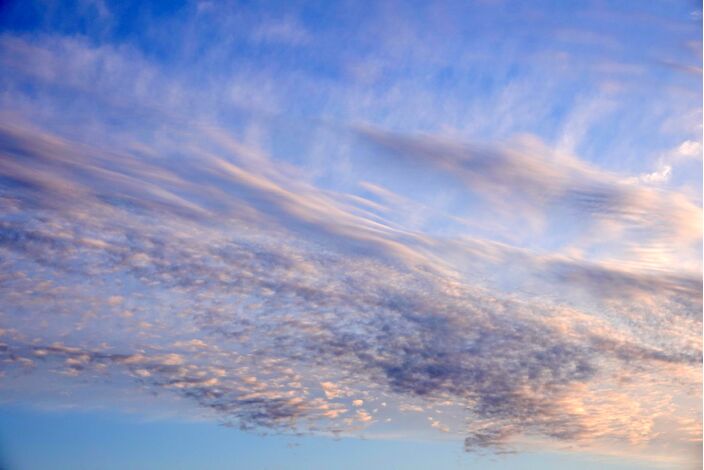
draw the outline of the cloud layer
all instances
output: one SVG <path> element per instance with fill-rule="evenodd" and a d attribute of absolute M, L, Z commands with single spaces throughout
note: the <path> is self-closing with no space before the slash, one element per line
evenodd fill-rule
<path fill-rule="evenodd" d="M 150 390 L 175 393 L 241 427 L 349 432 L 386 420 L 414 405 L 442 424 L 442 408 L 453 410 L 446 428 L 465 435 L 467 448 L 505 446 L 519 435 L 537 435 L 561 441 L 589 443 L 607 438 L 637 444 L 656 438 L 655 421 L 669 414 L 677 395 L 694 392 L 699 383 L 701 282 L 695 277 L 622 271 L 575 260 L 551 259 L 494 244 L 494 256 L 477 241 L 456 241 L 457 249 L 480 270 L 519 262 L 529 274 L 568 292 L 585 292 L 608 310 L 591 309 L 592 300 L 577 308 L 536 296 L 519 296 L 490 290 L 468 279 L 426 234 L 404 232 L 364 216 L 340 194 L 318 190 L 262 163 L 260 171 L 247 171 L 247 153 L 196 158 L 181 162 L 141 159 L 75 144 L 59 137 L 16 126 L 2 129 L 4 183 L 2 236 L 5 312 L 4 362 L 15 374 L 33 370 L 73 377 L 94 376 L 116 369 Z M 620 384 L 617 392 L 601 393 L 626 380 L 656 396 L 631 394 Z M 684 382 L 675 394 L 661 390 L 663 377 Z"/>
<path fill-rule="evenodd" d="M 516 80 L 506 78 L 504 95 L 490 86 L 491 103 L 472 100 L 476 115 L 465 115 L 441 97 L 445 78 L 452 96 L 476 96 L 483 80 L 455 89 L 461 70 L 482 67 L 490 49 L 477 46 L 475 58 L 443 47 L 433 56 L 433 44 L 452 44 L 434 36 L 421 48 L 410 16 L 389 37 L 374 20 L 360 22 L 377 41 L 368 45 L 348 31 L 352 46 L 331 52 L 325 31 L 294 12 L 277 18 L 246 10 L 240 14 L 202 1 L 159 21 L 178 24 L 186 38 L 167 53 L 159 49 L 160 33 L 146 30 L 143 42 L 114 36 L 115 9 L 88 9 L 104 30 L 81 34 L 5 31 L 0 36 L 0 63 L 14 73 L 0 79 L 0 365 L 3 376 L 0 397 L 11 402 L 82 406 L 85 396 L 105 407 L 121 393 L 142 397 L 154 396 L 170 412 L 260 431 L 458 439 L 471 452 L 554 448 L 647 457 L 678 466 L 701 445 L 702 282 L 700 177 L 685 178 L 679 169 L 698 164 L 701 145 L 676 115 L 700 116 L 679 94 L 692 90 L 680 69 L 652 73 L 649 58 L 633 58 L 632 68 L 613 70 L 596 58 L 615 59 L 626 53 L 614 42 L 570 29 L 560 32 L 558 44 L 571 44 L 563 56 L 542 47 L 514 60 L 529 63 Z M 598 141 L 611 142 L 618 155 L 624 142 L 599 129 L 593 115 L 628 107 L 638 90 L 620 91 L 633 74 L 653 78 L 669 74 L 671 99 L 653 99 L 666 110 L 645 109 L 645 116 L 661 116 L 658 129 L 677 128 L 668 138 L 652 138 L 647 145 L 663 150 L 654 159 L 671 169 L 654 179 L 650 162 L 621 168 L 599 157 Z M 529 98 L 539 65 L 580 55 L 604 94 L 575 105 L 554 136 L 553 110 L 539 109 Z M 216 47 L 205 40 L 202 17 L 219 17 L 209 23 L 225 42 Z M 556 103 L 571 102 L 557 84 L 545 83 Z M 585 18 L 610 24 L 598 8 L 587 10 Z M 637 126 L 622 138 L 630 143 L 645 135 Z M 490 130 L 475 122 L 491 108 Z M 148 414 L 147 397 L 128 404 Z M 525 123 L 538 118 L 545 124 L 527 133 Z M 234 44 L 249 52 L 233 61 Z M 446 11 L 427 16 L 444 25 Z M 426 82 L 427 63 L 437 74 Z M 380 77 L 390 73 L 397 81 L 388 84 Z M 672 35 L 690 36 L 686 27 Z"/>

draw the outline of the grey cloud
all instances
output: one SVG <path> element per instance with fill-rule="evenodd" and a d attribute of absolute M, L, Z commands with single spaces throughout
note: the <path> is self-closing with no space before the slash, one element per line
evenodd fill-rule
<path fill-rule="evenodd" d="M 162 69 L 131 47 L 100 46 L 74 37 L 1 35 L 0 62 L 10 73 L 0 79 L 6 90 L 0 129 L 0 371 L 10 377 L 0 385 L 2 398 L 21 399 L 36 377 L 52 377 L 48 394 L 98 382 L 182 398 L 180 412 L 194 409 L 227 424 L 261 431 L 355 433 L 415 408 L 424 412 L 448 405 L 467 449 L 507 450 L 527 435 L 567 445 L 587 446 L 596 441 L 622 447 L 655 441 L 662 428 L 672 427 L 680 440 L 690 439 L 676 419 L 697 415 L 683 398 L 701 397 L 701 275 L 673 260 L 690 259 L 701 243 L 701 208 L 682 195 L 632 183 L 531 142 L 516 146 L 465 144 L 443 138 L 394 134 L 374 128 L 358 132 L 364 140 L 400 158 L 402 169 L 436 170 L 445 186 L 451 175 L 464 189 L 482 197 L 491 217 L 519 234 L 531 230 L 515 220 L 554 218 L 561 224 L 590 225 L 589 243 L 604 238 L 630 256 L 638 249 L 655 250 L 653 267 L 638 259 L 629 265 L 551 253 L 545 255 L 489 242 L 464 243 L 401 227 L 385 205 L 375 217 L 355 203 L 360 196 L 316 187 L 302 169 L 274 159 L 198 119 L 229 118 L 246 108 L 255 128 L 265 111 L 288 109 L 297 118 L 313 112 L 350 119 L 378 115 L 396 127 L 464 126 L 474 120 L 475 134 L 500 136 L 553 113 L 550 93 L 567 91 L 546 80 L 542 66 L 557 55 L 520 57 L 536 70 L 470 106 L 457 97 L 483 80 L 463 81 L 437 95 L 438 75 L 425 72 L 429 60 L 445 64 L 450 77 L 496 59 L 495 49 L 482 49 L 478 60 L 452 50 L 439 53 L 433 38 L 418 49 L 417 32 L 427 35 L 427 15 L 420 15 L 417 31 L 403 17 L 389 33 L 391 10 L 359 32 L 361 39 L 381 42 L 381 53 L 358 56 L 330 40 L 321 52 L 345 63 L 358 62 L 360 84 L 324 79 L 300 69 L 312 51 L 290 48 L 292 68 L 267 67 L 266 61 L 237 61 L 237 71 L 224 66 L 233 41 L 213 47 L 184 34 L 182 49 L 199 52 L 190 71 Z M 202 9 L 192 28 L 220 28 L 227 40 L 314 46 L 321 41 L 292 20 L 257 24 L 252 16 Z M 382 398 L 394 411 L 378 416 L 371 406 L 358 416 L 351 411 L 353 397 L 370 404 Z M 380 69 L 390 73 L 391 90 L 374 79 Z M 653 111 L 675 95 L 666 92 L 644 111 Z M 409 62 L 396 72 L 387 66 L 403 55 Z M 701 441 L 701 420 L 696 417 L 694 439 Z M 495 273 L 506 283 L 479 282 Z M 299 149 L 293 144 L 283 151 L 294 160 Z M 515 61 L 498 64 L 508 77 Z M 275 139 L 286 145 L 295 128 Z M 629 75 L 633 67 L 619 68 L 613 75 Z M 172 46 L 173 36 L 155 36 Z M 201 83 L 209 70 L 213 82 Z"/>
<path fill-rule="evenodd" d="M 592 167 L 570 156 L 556 155 L 545 147 L 528 142 L 516 147 L 465 144 L 438 137 L 395 134 L 369 128 L 361 128 L 357 131 L 363 139 L 413 164 L 435 169 L 457 179 L 470 191 L 481 195 L 491 202 L 504 204 L 509 200 L 513 211 L 527 209 L 539 213 L 563 207 L 572 211 L 580 218 L 606 219 L 640 231 L 641 236 L 659 239 L 663 237 L 676 242 L 689 244 L 701 238 L 701 210 L 681 195 L 625 182 L 623 178 Z"/>
<path fill-rule="evenodd" d="M 423 271 L 400 272 L 380 264 L 264 246 L 228 241 L 217 251 L 201 248 L 196 238 L 173 239 L 168 247 L 155 245 L 149 250 L 135 232 L 131 241 L 155 261 L 148 272 L 125 265 L 115 265 L 119 271 L 127 270 L 147 285 L 161 284 L 176 291 L 184 289 L 191 300 L 177 307 L 188 312 L 206 343 L 234 349 L 235 355 L 222 364 L 226 368 L 237 357 L 247 357 L 253 368 L 268 358 L 280 358 L 304 371 L 328 364 L 344 375 L 355 376 L 358 387 L 376 386 L 388 389 L 401 403 L 409 397 L 420 397 L 430 403 L 446 399 L 465 405 L 474 416 L 494 422 L 496 427 L 517 432 L 531 429 L 555 435 L 559 412 L 551 401 L 572 384 L 587 382 L 597 374 L 599 358 L 616 351 L 615 340 L 598 342 L 590 338 L 567 340 L 533 314 L 533 307 L 488 298 L 464 289 L 461 296 L 446 297 L 438 289 L 445 281 Z M 163 352 L 121 354 L 89 353 L 89 359 L 69 367 L 80 373 L 91 363 L 109 363 L 149 372 L 149 378 L 138 379 L 157 391 L 172 390 L 219 414 L 224 422 L 231 420 L 245 427 L 288 429 L 291 420 L 303 420 L 319 413 L 290 397 L 259 393 L 252 385 L 234 378 L 246 391 L 232 391 L 233 383 L 224 386 L 208 384 L 181 364 L 169 364 Z M 485 446 L 504 445 L 494 432 L 468 427 L 469 441 Z M 84 350 L 49 347 L 40 348 L 63 359 L 79 358 L 87 354 Z M 613 357 L 627 361 L 654 359 L 636 350 L 620 348 Z M 306 279 L 295 259 L 308 261 L 318 271 L 314 279 Z M 208 357 L 219 358 L 214 350 L 204 350 L 205 364 Z M 248 301 L 254 306 L 250 311 L 238 308 Z M 50 245 L 48 255 L 62 246 Z M 221 299 L 226 305 L 218 306 L 214 300 Z M 573 436 L 565 431 L 564 440 Z"/>
<path fill-rule="evenodd" d="M 697 316 L 702 306 L 702 280 L 692 275 L 684 275 L 674 272 L 633 272 L 604 267 L 593 263 L 557 261 L 552 261 L 547 267 L 547 271 L 556 281 L 563 282 L 585 288 L 592 292 L 599 298 L 619 299 L 633 301 L 637 301 L 640 296 L 647 296 L 651 295 L 669 298 L 683 307 L 680 311 L 692 316 Z"/>
<path fill-rule="evenodd" d="M 641 311 L 640 318 L 674 315 L 688 317 L 695 322 L 701 323 L 702 290 L 701 277 L 688 270 L 679 270 L 674 267 L 653 269 L 638 263 L 596 261 L 560 253 L 542 252 L 481 239 L 465 238 L 457 240 L 446 240 L 437 248 L 439 257 L 452 260 L 451 264 L 470 278 L 485 285 L 498 287 L 505 291 L 526 292 L 546 296 L 586 307 L 595 301 L 600 309 L 616 310 L 622 312 L 626 307 Z M 586 294 L 588 302 L 578 300 Z"/>
<path fill-rule="evenodd" d="M 88 378 L 104 369 L 118 370 L 153 392 L 176 394 L 217 415 L 221 421 L 249 428 L 289 431 L 353 431 L 369 418 L 341 411 L 349 398 L 328 398 L 318 382 L 332 378 L 346 380 L 354 394 L 385 393 L 396 407 L 420 401 L 430 407 L 447 401 L 467 413 L 466 447 L 504 447 L 521 434 L 534 434 L 576 443 L 596 438 L 626 439 L 645 418 L 636 410 L 624 411 L 626 424 L 614 429 L 571 409 L 573 397 L 624 367 L 638 378 L 644 369 L 692 368 L 702 359 L 700 344 L 675 344 L 667 351 L 656 341 L 659 325 L 643 325 L 643 336 L 635 337 L 607 316 L 573 311 L 532 298 L 518 299 L 477 286 L 445 265 L 429 266 L 437 258 L 423 248 L 425 238 L 399 237 L 395 231 L 364 218 L 328 192 L 293 182 L 263 163 L 259 172 L 248 171 L 244 160 L 217 167 L 219 160 L 199 159 L 200 168 L 170 166 L 129 157 L 113 161 L 60 140 L 58 144 L 42 146 L 52 138 L 6 131 L 2 172 L 6 179 L 0 235 L 3 271 L 15 274 L 0 283 L 3 302 L 2 324 L 22 333 L 4 332 L 3 368 L 38 374 L 50 372 Z M 594 268 L 576 270 L 555 263 L 552 269 L 566 283 L 593 284 L 608 275 Z M 226 178 L 216 176 L 225 167 L 255 190 L 226 190 Z M 675 277 L 659 287 L 690 295 L 697 287 Z M 620 276 L 621 285 L 634 291 L 650 289 L 654 281 Z M 233 209 L 250 207 L 270 218 L 260 219 Z M 596 398 L 590 409 L 602 414 L 614 414 Z M 99 350 L 90 332 L 96 332 L 112 349 Z M 194 339 L 205 347 L 185 349 L 177 344 Z M 308 232 L 289 225 L 297 217 L 307 222 Z M 114 203 L 128 196 L 139 205 Z M 350 242 L 373 249 L 351 251 Z M 267 225 L 261 220 L 284 221 Z M 519 172 L 518 181 L 530 177 Z"/>

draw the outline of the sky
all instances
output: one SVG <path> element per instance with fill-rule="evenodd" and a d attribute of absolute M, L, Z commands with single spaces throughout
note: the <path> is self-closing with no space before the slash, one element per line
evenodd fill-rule
<path fill-rule="evenodd" d="M 367 1 L 279 2 L 28 0 L 0 3 L 0 467 L 9 469 L 212 468 L 519 468 L 690 469 L 702 466 L 702 8 L 697 1 Z"/>

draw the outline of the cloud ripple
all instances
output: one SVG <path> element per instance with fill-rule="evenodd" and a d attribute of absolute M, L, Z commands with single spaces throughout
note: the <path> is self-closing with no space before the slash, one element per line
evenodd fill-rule
<path fill-rule="evenodd" d="M 0 273 L 3 370 L 18 381 L 4 393 L 19 397 L 35 378 L 55 373 L 65 388 L 100 380 L 183 398 L 222 422 L 248 428 L 294 432 L 381 433 L 419 412 L 435 425 L 399 426 L 406 434 L 447 431 L 464 437 L 466 449 L 511 449 L 540 438 L 557 445 L 608 446 L 615 442 L 632 446 L 656 445 L 669 432 L 684 446 L 692 437 L 684 423 L 699 405 L 701 353 L 701 278 L 687 273 L 665 273 L 636 264 L 627 269 L 557 254 L 545 255 L 485 240 L 442 240 L 430 234 L 405 229 L 370 214 L 351 195 L 317 188 L 290 168 L 212 128 L 191 129 L 205 140 L 220 136 L 220 146 L 201 146 L 199 138 L 167 144 L 143 141 L 159 158 L 79 143 L 26 125 L 3 125 L 0 135 Z M 697 208 L 674 195 L 619 183 L 616 178 L 573 160 L 546 161 L 501 149 L 465 154 L 465 148 L 365 130 L 364 137 L 407 157 L 452 173 L 474 191 L 511 190 L 534 206 L 552 201 L 594 217 L 638 226 L 651 238 L 674 237 L 688 242 L 701 235 L 690 226 Z M 515 281 L 532 289 L 556 289 L 560 295 L 546 296 L 504 289 L 477 280 L 481 272 L 510 269 L 515 263 L 523 266 Z"/>

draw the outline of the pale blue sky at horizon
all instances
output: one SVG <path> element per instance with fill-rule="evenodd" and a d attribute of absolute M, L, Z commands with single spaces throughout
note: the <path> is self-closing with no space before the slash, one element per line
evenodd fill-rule
<path fill-rule="evenodd" d="M 255 434 L 228 427 L 215 426 L 211 423 L 163 419 L 146 421 L 133 415 L 112 412 L 43 410 L 38 411 L 22 407 L 5 408 L 0 426 L 3 459 L 0 463 L 8 468 L 51 469 L 184 469 L 202 468 L 215 469 L 330 469 L 426 469 L 430 468 L 469 469 L 562 469 L 585 470 L 595 468 L 618 470 L 662 469 L 668 467 L 642 459 L 631 462 L 612 456 L 582 454 L 576 458 L 566 452 L 545 452 L 535 451 L 519 454 L 468 453 L 451 440 L 372 440 L 355 437 L 345 438 Z"/>
<path fill-rule="evenodd" d="M 612 468 L 701 468 L 702 443 L 702 11 L 700 1 L 332 1 L 328 2 L 35 0 L 0 4 L 0 356 L 0 468 Z"/>

